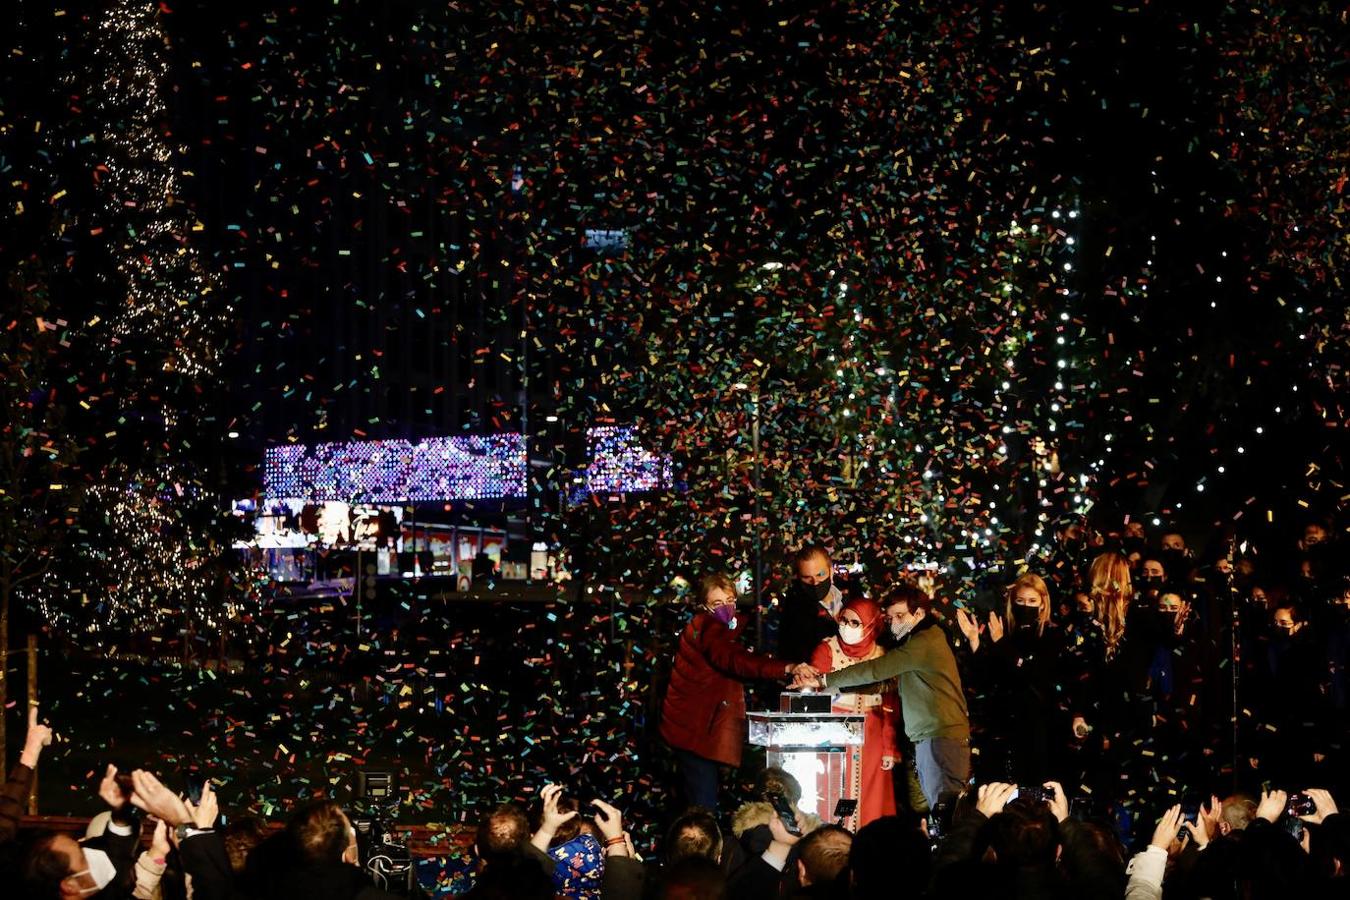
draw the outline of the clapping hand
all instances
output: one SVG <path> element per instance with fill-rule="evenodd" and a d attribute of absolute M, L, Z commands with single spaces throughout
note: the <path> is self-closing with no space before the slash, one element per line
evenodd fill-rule
<path fill-rule="evenodd" d="M 193 817 L 184 801 L 165 786 L 152 773 L 141 770 L 134 770 L 131 775 L 133 790 L 130 803 L 142 810 L 163 820 L 173 827 L 180 825 L 193 823 Z M 115 773 L 115 769 L 110 766 L 110 770 Z"/>
<path fill-rule="evenodd" d="M 1150 841 L 1150 845 L 1158 848 L 1171 855 L 1179 848 L 1174 846 L 1181 827 L 1182 820 L 1181 805 L 1177 804 L 1167 810 L 1161 818 Z"/>
<path fill-rule="evenodd" d="M 977 652 L 980 642 L 980 627 L 969 611 L 959 607 L 956 611 L 956 619 L 959 629 L 966 638 L 970 646 L 972 652 Z"/>
<path fill-rule="evenodd" d="M 992 612 L 989 617 L 988 622 L 988 630 L 990 638 L 994 643 L 999 642 L 1003 637 L 1005 630 L 1003 621 L 997 612 Z"/>
<path fill-rule="evenodd" d="M 194 806 L 190 801 L 185 801 L 185 805 L 195 828 L 205 830 L 213 827 L 219 811 L 218 800 L 209 780 L 204 783 L 198 803 Z"/>
<path fill-rule="evenodd" d="M 1222 810 L 1222 804 L 1218 797 L 1212 795 L 1209 804 L 1200 806 L 1196 822 L 1185 822 L 1183 827 L 1188 831 L 1197 848 L 1203 849 L 1212 840 L 1218 837 L 1221 833 L 1220 822 Z"/>

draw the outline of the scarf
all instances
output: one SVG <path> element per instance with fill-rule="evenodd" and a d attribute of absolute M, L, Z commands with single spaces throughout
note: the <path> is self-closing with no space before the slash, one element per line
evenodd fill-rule
<path fill-rule="evenodd" d="M 840 615 L 850 610 L 858 616 L 863 626 L 863 637 L 857 644 L 847 644 L 840 637 L 839 642 L 842 652 L 851 659 L 862 659 L 871 654 L 876 646 L 877 636 L 882 619 L 881 610 L 875 602 L 864 597 L 847 602 L 841 610 Z"/>

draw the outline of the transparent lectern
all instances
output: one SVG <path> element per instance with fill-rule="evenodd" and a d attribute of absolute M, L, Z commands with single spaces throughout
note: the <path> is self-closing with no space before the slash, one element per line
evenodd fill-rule
<path fill-rule="evenodd" d="M 749 743 L 767 749 L 767 765 L 781 767 L 794 776 L 802 786 L 801 810 L 817 814 L 824 822 L 833 822 L 836 805 L 840 799 L 857 800 L 859 786 L 849 773 L 848 759 L 859 752 L 863 743 L 864 716 L 860 714 L 831 712 L 831 695 L 783 692 L 780 696 L 780 709 L 776 711 L 753 711 L 748 713 Z M 850 815 L 844 824 L 852 828 L 855 823 Z"/>

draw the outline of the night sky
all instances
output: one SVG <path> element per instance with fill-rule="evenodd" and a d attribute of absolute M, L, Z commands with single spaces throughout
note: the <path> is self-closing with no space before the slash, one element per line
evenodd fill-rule
<path fill-rule="evenodd" d="M 355 764 L 404 766 L 406 816 L 465 818 L 487 801 L 563 776 L 601 789 L 622 782 L 626 811 L 652 798 L 645 677 L 675 614 L 662 604 L 675 584 L 717 567 L 744 575 L 757 549 L 770 576 L 801 541 L 820 538 L 878 582 L 916 562 L 951 566 L 943 592 L 962 602 L 1048 554 L 1055 523 L 1080 513 L 1106 531 L 1130 518 L 1182 527 L 1203 556 L 1233 530 L 1278 561 L 1307 516 L 1328 516 L 1343 532 L 1346 333 L 1347 22 L 1330 3 L 1041 3 L 671 4 L 172 1 L 62 4 L 17 0 L 0 71 L 0 246 L 13 313 L 2 336 L 9 458 L 35 461 L 0 494 L 6 552 L 53 562 L 17 612 L 52 640 L 111 646 L 134 630 L 212 642 L 222 621 L 257 655 L 238 676 L 76 656 L 44 677 L 54 719 L 118 718 L 62 750 L 43 802 L 77 808 L 83 776 L 147 735 L 177 735 L 162 764 L 206 768 L 225 780 L 227 799 L 271 815 L 305 791 L 342 784 Z M 273 605 L 266 579 L 232 569 L 229 501 L 259 492 L 263 449 L 278 443 L 524 431 L 536 462 L 527 529 L 572 556 L 578 576 L 550 607 L 489 607 L 474 617 L 431 616 L 351 645 L 347 618 Z M 586 456 L 584 429 L 606 422 L 638 425 L 649 448 L 673 455 L 678 491 L 563 501 Z M 589 245 L 587 229 L 626 230 L 626 248 Z"/>
<path fill-rule="evenodd" d="M 1127 515 L 1179 522 L 1198 538 L 1215 525 L 1254 529 L 1334 512 L 1343 493 L 1344 207 L 1344 23 L 1330 5 L 1220 4 L 767 4 L 747 13 L 701 5 L 335 3 L 322 7 L 186 2 L 113 5 L 156 35 L 106 54 L 109 14 L 102 5 L 20 3 L 5 69 L 5 259 L 41 268 L 64 325 L 60 389 L 86 478 L 145 454 L 209 492 L 238 497 L 258 488 L 260 450 L 272 443 L 530 430 L 532 455 L 556 464 L 536 489 L 550 499 L 584 461 L 582 430 L 597 421 L 638 422 L 652 447 L 676 454 L 687 503 L 611 508 L 600 537 L 548 498 L 534 527 L 561 544 L 586 530 L 585 548 L 603 578 L 644 584 L 610 544 L 658 547 L 660 576 L 745 560 L 753 417 L 763 432 L 761 523 L 774 552 L 812 535 L 885 563 L 968 551 L 990 558 L 1034 552 L 1058 516 L 1090 509 L 1105 528 Z M 123 260 L 142 254 L 147 215 L 174 218 L 173 246 L 203 281 L 166 269 L 160 281 L 192 300 L 169 312 L 127 308 Z M 153 162 L 176 178 L 168 208 L 132 207 L 99 169 L 111 160 L 135 170 Z M 144 134 L 126 124 L 139 106 L 119 75 L 150 64 L 160 108 Z M 591 228 L 629 229 L 625 253 L 586 246 Z M 1037 448 L 1058 456 L 1059 471 L 1038 484 Z M 211 362 L 155 374 L 172 355 Z"/>

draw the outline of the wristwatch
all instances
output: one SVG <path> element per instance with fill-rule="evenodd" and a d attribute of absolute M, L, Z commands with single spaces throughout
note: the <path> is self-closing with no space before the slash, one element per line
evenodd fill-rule
<path fill-rule="evenodd" d="M 212 829 L 201 829 L 186 823 L 176 825 L 175 834 L 177 839 L 180 843 L 187 838 L 198 834 L 207 833 Z"/>

